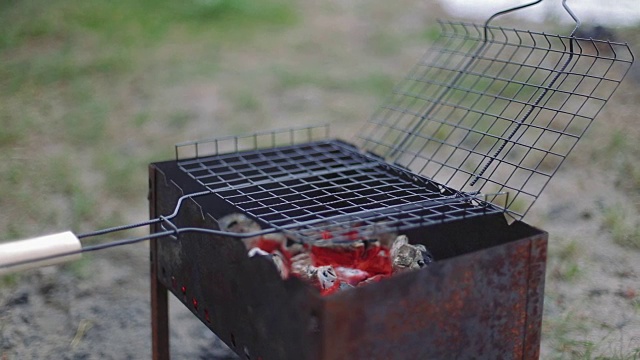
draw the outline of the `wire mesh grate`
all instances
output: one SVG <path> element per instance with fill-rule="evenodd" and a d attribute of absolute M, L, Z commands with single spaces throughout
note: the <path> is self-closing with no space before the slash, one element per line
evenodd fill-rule
<path fill-rule="evenodd" d="M 526 213 L 625 76 L 634 58 L 626 44 L 556 35 L 491 26 L 441 21 L 441 36 L 435 45 L 394 90 L 393 94 L 376 113 L 360 133 L 358 144 L 363 149 L 443 184 L 463 191 L 489 193 L 510 192 L 509 203 L 496 203 L 508 209 L 514 217 L 521 218 Z"/>
<path fill-rule="evenodd" d="M 203 186 L 244 213 L 258 220 L 268 229 L 284 231 L 303 241 L 321 240 L 319 229 L 331 227 L 334 241 L 347 240 L 341 238 L 335 230 L 340 228 L 357 229 L 361 234 L 375 234 L 382 224 L 387 228 L 398 230 L 502 211 L 471 195 L 461 193 L 359 152 L 355 147 L 339 140 L 325 140 L 268 149 L 259 149 L 177 161 L 179 168 Z"/>

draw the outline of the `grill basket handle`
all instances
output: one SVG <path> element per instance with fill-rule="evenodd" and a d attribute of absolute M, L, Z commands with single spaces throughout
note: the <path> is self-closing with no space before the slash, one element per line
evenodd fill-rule
<path fill-rule="evenodd" d="M 492 20 L 497 17 L 526 8 L 533 6 L 543 1 L 544 0 L 538 0 L 528 3 L 497 12 L 487 19 L 484 25 L 485 39 L 487 39 L 487 28 Z M 578 18 L 573 12 L 568 5 L 566 0 L 562 0 L 562 5 L 565 10 L 571 17 L 575 23 L 575 27 L 569 36 L 573 36 L 577 30 L 581 25 L 581 22 Z"/>
<path fill-rule="evenodd" d="M 60 233 L 23 240 L 0 244 L 0 276 L 30 269 L 59 264 L 79 259 L 81 256 L 81 244 L 78 238 L 72 232 L 68 231 Z"/>

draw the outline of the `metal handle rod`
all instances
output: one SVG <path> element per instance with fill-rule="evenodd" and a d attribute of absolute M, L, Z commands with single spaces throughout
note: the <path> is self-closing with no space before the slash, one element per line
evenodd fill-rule
<path fill-rule="evenodd" d="M 129 245 L 149 240 L 173 235 L 177 236 L 184 233 L 203 233 L 224 236 L 229 236 L 230 232 L 226 231 L 192 227 L 179 228 L 167 220 L 169 218 L 161 217 L 160 221 L 166 221 L 171 225 L 169 230 L 153 233 L 138 237 L 113 241 L 105 243 L 83 247 L 77 250 L 58 253 L 40 257 L 8 263 L 4 263 L 0 264 L 0 274 L 3 269 L 16 267 L 39 262 L 49 261 L 55 259 L 77 255 L 84 253 L 107 249 L 120 246 Z M 276 229 L 268 229 L 263 231 L 242 233 L 233 233 L 234 236 L 240 238 L 247 238 L 266 234 L 276 232 Z"/>
<path fill-rule="evenodd" d="M 544 0 L 538 0 L 533 2 L 525 4 L 497 12 L 487 19 L 484 24 L 484 33 L 485 39 L 486 39 L 488 35 L 487 30 L 488 32 L 488 27 L 491 21 L 497 17 L 513 12 L 532 6 L 537 4 L 543 1 Z"/>
<path fill-rule="evenodd" d="M 573 37 L 578 28 L 581 26 L 581 22 L 577 16 L 576 16 L 570 8 L 567 3 L 567 0 L 563 0 L 562 3 L 563 7 L 565 10 L 575 22 L 575 26 L 573 30 L 569 36 Z M 572 42 L 571 45 L 572 47 Z"/>
<path fill-rule="evenodd" d="M 482 176 L 504 149 L 524 123 L 529 117 L 542 100 L 552 88 L 571 62 L 574 55 L 574 46 L 573 48 L 574 39 L 569 37 L 569 55 L 567 59 L 551 80 L 549 84 L 529 107 L 529 108 L 522 118 L 516 123 L 516 127 L 511 131 L 509 135 L 489 159 L 470 183 L 469 186 L 473 186 L 479 181 Z M 562 1 L 563 6 L 567 12 L 572 18 L 576 24 L 570 36 L 573 37 L 575 32 L 581 24 L 580 20 L 577 17 L 570 9 L 566 2 L 567 0 Z M 489 19 L 485 25 L 494 17 L 499 14 L 496 14 Z"/>
<path fill-rule="evenodd" d="M 535 5 L 543 1 L 544 0 L 538 0 L 531 3 L 525 4 L 501 11 L 494 14 L 486 20 L 485 25 L 484 23 L 485 39 L 487 36 L 487 28 L 489 24 L 494 18 L 525 8 Z M 573 36 L 577 30 L 581 26 L 581 22 L 579 19 L 567 4 L 567 0 L 562 0 L 562 5 L 566 12 L 568 13 L 575 23 L 575 27 L 569 36 Z"/>
<path fill-rule="evenodd" d="M 2 274 L 17 271 L 27 267 L 40 267 L 45 266 L 48 264 L 38 265 L 44 263 L 53 264 L 56 259 L 66 258 L 70 260 L 68 261 L 77 259 L 82 253 L 90 252 L 119 246 L 132 244 L 150 239 L 170 235 L 174 233 L 174 231 L 167 231 L 160 233 L 155 233 L 140 237 L 116 241 L 90 246 L 83 247 L 77 250 L 69 251 L 42 256 L 6 263 L 0 264 L 0 274 Z M 55 262 L 56 263 L 62 262 L 64 261 Z"/>
<path fill-rule="evenodd" d="M 163 216 L 143 222 L 109 228 L 104 229 L 87 233 L 81 234 L 77 236 L 79 239 L 97 236 L 131 229 L 150 225 L 174 218 L 178 213 L 181 206 L 184 200 L 205 195 L 213 193 L 211 190 L 204 191 L 181 196 L 178 200 L 173 213 L 167 216 Z"/>
<path fill-rule="evenodd" d="M 0 276 L 14 272 L 35 268 L 59 264 L 79 259 L 80 255 L 70 256 L 66 256 L 70 252 L 74 252 L 81 249 L 81 244 L 78 238 L 71 231 L 17 241 L 0 244 Z M 18 264 L 23 264 L 20 266 L 15 266 Z"/>
<path fill-rule="evenodd" d="M 173 213 L 169 215 L 139 223 L 109 228 L 83 234 L 77 236 L 69 231 L 62 233 L 0 244 L 0 275 L 31 268 L 48 266 L 78 259 L 80 255 L 85 252 L 100 250 L 112 247 L 124 245 L 172 234 L 179 231 L 171 231 L 160 233 L 156 233 L 137 238 L 117 241 L 82 247 L 79 239 L 102 235 L 136 228 L 170 220 L 177 215 L 182 204 L 185 199 L 210 194 L 211 190 L 185 195 L 179 198 Z"/>
<path fill-rule="evenodd" d="M 63 258 L 73 260 L 83 253 L 97 251 L 120 246 L 129 245 L 166 236 L 178 236 L 184 233 L 203 233 L 222 236 L 230 236 L 228 231 L 191 227 L 180 228 L 170 221 L 178 213 L 180 206 L 184 199 L 211 193 L 209 191 L 182 196 L 179 200 L 174 213 L 168 216 L 162 216 L 143 223 L 128 225 L 106 229 L 82 235 L 83 237 L 87 237 L 100 235 L 160 222 L 169 224 L 164 231 L 153 233 L 138 237 L 108 242 L 95 245 L 80 247 L 79 242 L 70 252 L 68 247 L 54 253 L 45 254 L 40 253 L 27 257 L 20 257 L 11 262 L 0 262 L 0 274 L 7 273 L 26 268 L 39 267 L 34 264 L 48 264 L 61 263 Z M 375 211 L 370 216 L 378 216 L 390 212 L 395 212 L 410 207 L 415 208 L 427 203 L 434 203 L 441 205 L 476 200 L 483 201 L 478 198 L 479 193 L 470 193 L 461 195 L 445 196 L 440 198 L 427 200 L 416 204 L 402 204 Z M 253 232 L 243 233 L 233 233 L 233 237 L 244 238 L 259 236 L 279 231 L 286 231 L 293 228 L 313 225 L 329 220 L 320 218 L 320 220 L 310 221 Z M 366 214 L 353 213 L 335 217 L 334 219 Z M 69 231 L 69 236 L 74 237 Z"/>
<path fill-rule="evenodd" d="M 422 128 L 427 118 L 442 101 L 447 94 L 453 89 L 455 84 L 465 75 L 468 70 L 474 63 L 477 58 L 484 49 L 488 43 L 488 25 L 496 17 L 538 4 L 543 0 L 536 0 L 536 1 L 501 11 L 494 14 L 484 23 L 484 40 L 469 59 L 462 69 L 453 78 L 449 84 L 438 96 L 436 100 L 426 109 L 418 122 L 413 127 L 400 141 L 396 147 L 395 145 L 388 156 L 393 157 L 397 154 L 405 150 L 408 146 L 408 142 L 411 137 Z"/>

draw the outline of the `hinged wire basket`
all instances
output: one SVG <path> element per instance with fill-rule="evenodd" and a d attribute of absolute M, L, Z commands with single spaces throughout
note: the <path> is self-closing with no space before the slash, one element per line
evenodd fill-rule
<path fill-rule="evenodd" d="M 569 36 L 491 26 L 491 21 L 497 16 L 539 3 L 539 1 L 495 14 L 483 25 L 444 21 L 440 21 L 441 33 L 435 45 L 394 90 L 392 95 L 361 131 L 359 146 L 393 163 L 463 192 L 508 192 L 512 195 L 506 203 L 494 202 L 520 220 L 527 212 L 626 75 L 634 59 L 627 44 L 601 40 L 576 38 L 574 34 L 580 23 L 564 0 L 562 5 L 576 22 L 576 27 Z"/>

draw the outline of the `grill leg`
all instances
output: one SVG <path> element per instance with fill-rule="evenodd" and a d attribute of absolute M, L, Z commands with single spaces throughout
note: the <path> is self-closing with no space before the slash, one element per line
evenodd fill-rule
<path fill-rule="evenodd" d="M 157 273 L 157 247 L 156 240 L 150 240 L 151 260 L 151 269 L 150 273 L 151 287 L 151 314 L 152 336 L 152 359 L 157 360 L 167 360 L 170 358 L 169 345 L 169 334 L 168 330 L 169 326 L 168 311 L 168 292 L 166 287 L 158 280 Z"/>
<path fill-rule="evenodd" d="M 169 333 L 168 329 L 169 325 L 168 312 L 168 289 L 159 281 L 157 260 L 158 244 L 156 239 L 149 240 L 150 248 L 150 268 L 151 312 L 152 344 L 152 359 L 157 360 L 167 360 L 170 358 L 169 345 Z M 150 214 L 151 219 L 157 218 L 156 209 L 156 189 L 155 185 L 156 173 L 156 169 L 154 165 L 149 165 L 149 193 L 148 195 Z M 150 225 L 150 232 L 154 233 L 159 230 L 157 224 Z"/>

